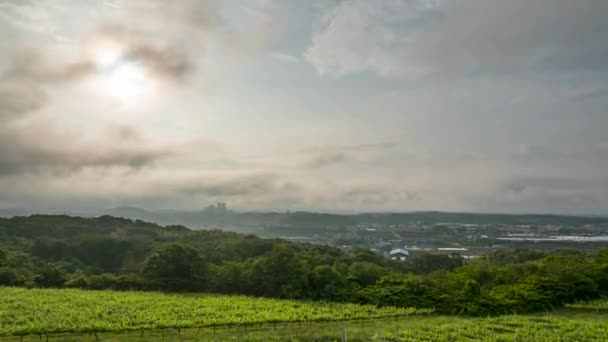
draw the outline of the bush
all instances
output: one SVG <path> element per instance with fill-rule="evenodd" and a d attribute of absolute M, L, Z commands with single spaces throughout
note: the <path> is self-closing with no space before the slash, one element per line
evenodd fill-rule
<path fill-rule="evenodd" d="M 19 278 L 16 272 L 12 269 L 5 267 L 0 267 L 0 286 L 15 286 L 20 285 L 19 282 Z"/>
<path fill-rule="evenodd" d="M 65 286 L 71 288 L 75 288 L 86 289 L 90 288 L 90 282 L 89 278 L 84 274 L 80 273 L 70 278 L 67 282 L 66 280 Z"/>
<path fill-rule="evenodd" d="M 4 250 L 0 248 L 0 267 L 4 267 L 7 266 L 8 262 L 8 254 Z"/>
<path fill-rule="evenodd" d="M 41 272 L 41 273 L 35 276 L 34 281 L 37 286 L 44 287 L 58 288 L 63 286 L 66 281 L 66 275 L 65 271 L 60 268 L 53 266 L 46 266 Z"/>
<path fill-rule="evenodd" d="M 116 277 L 115 282 L 114 289 L 119 290 L 128 290 L 132 291 L 137 290 L 142 290 L 146 289 L 146 285 L 144 280 L 136 274 L 127 274 Z"/>
<path fill-rule="evenodd" d="M 117 286 L 117 280 L 115 276 L 110 274 L 103 274 L 99 275 L 93 275 L 89 277 L 89 284 L 88 288 L 95 290 L 110 289 L 115 289 Z"/>

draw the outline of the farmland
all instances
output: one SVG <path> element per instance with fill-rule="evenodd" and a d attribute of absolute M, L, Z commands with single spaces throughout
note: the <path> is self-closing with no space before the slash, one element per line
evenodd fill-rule
<path fill-rule="evenodd" d="M 113 341 L 185 339 L 192 340 L 205 336 L 205 340 L 220 341 L 235 339 L 249 341 L 279 341 L 288 340 L 317 341 L 363 340 L 420 341 L 601 341 L 608 333 L 608 301 L 602 300 L 570 305 L 554 312 L 531 315 L 512 315 L 480 318 L 430 315 L 425 311 L 344 304 L 319 303 L 234 296 L 165 294 L 155 293 L 68 290 L 33 290 L 2 287 L 0 291 L 0 333 L 7 338 L 15 340 L 39 340 L 39 336 L 49 336 L 50 340 L 81 341 L 106 340 Z"/>
<path fill-rule="evenodd" d="M 362 322 L 333 322 L 298 326 L 292 325 L 287 327 L 259 329 L 238 333 L 238 340 L 253 341 L 283 341 L 287 340 L 308 341 L 401 341 L 405 342 L 424 341 L 451 341 L 571 341 L 605 341 L 608 334 L 607 316 L 578 313 L 574 311 L 561 311 L 547 314 L 527 315 L 513 315 L 485 318 L 442 316 L 411 316 L 392 319 L 391 318 Z M 209 333 L 210 340 L 220 341 L 234 339 L 235 331 Z M 200 336 L 197 331 L 189 335 L 184 334 L 184 338 Z"/>
<path fill-rule="evenodd" d="M 409 315 L 415 313 L 415 309 L 379 308 L 369 305 L 318 303 L 235 296 L 163 294 L 157 293 L 36 289 L 0 288 L 0 336 L 15 335 L 35 335 L 61 333 L 116 332 L 129 331 L 147 331 L 172 328 L 176 330 L 215 326 L 248 325 L 267 323 L 302 322 L 380 318 L 385 317 Z"/>

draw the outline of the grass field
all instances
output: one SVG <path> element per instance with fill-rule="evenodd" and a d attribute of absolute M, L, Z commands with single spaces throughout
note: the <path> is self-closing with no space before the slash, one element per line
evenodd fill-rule
<path fill-rule="evenodd" d="M 599 312 L 608 313 L 608 299 L 599 299 L 601 300 L 596 300 L 592 301 L 577 303 L 568 305 L 569 308 L 575 309 L 581 311 L 583 310 Z"/>
<path fill-rule="evenodd" d="M 320 325 L 286 327 L 282 329 L 249 331 L 237 335 L 239 341 L 378 341 L 421 341 L 436 342 L 511 341 L 565 342 L 580 341 L 608 341 L 608 316 L 581 314 L 562 312 L 545 315 L 507 316 L 488 318 L 476 318 L 433 316 L 419 316 L 363 322 L 331 323 Z M 235 336 L 234 332 L 220 333 L 209 332 L 206 336 L 209 341 L 223 341 Z M 201 333 L 193 331 L 191 335 L 184 335 L 185 338 L 195 340 Z"/>
<path fill-rule="evenodd" d="M 17 341 L 23 339 L 18 335 L 28 335 L 25 340 L 39 341 L 41 335 L 50 334 L 50 340 L 63 341 L 166 341 L 170 340 L 241 341 L 483 341 L 608 341 L 608 300 L 604 300 L 575 304 L 555 312 L 533 315 L 514 315 L 485 318 L 477 318 L 425 315 L 416 315 L 416 310 L 388 308 L 380 309 L 369 306 L 330 304 L 225 296 L 168 295 L 156 293 L 66 290 L 31 290 L 0 287 L 0 330 L 2 335 Z"/>
<path fill-rule="evenodd" d="M 155 330 L 142 333 L 138 332 L 116 333 L 51 335 L 50 341 L 69 341 L 78 342 L 109 341 L 116 342 L 139 341 L 248 341 L 252 342 L 293 341 L 418 341 L 461 342 L 484 341 L 501 342 L 514 341 L 529 342 L 536 341 L 540 342 L 551 341 L 563 342 L 580 341 L 607 341 L 608 331 L 607 316 L 583 314 L 572 312 L 560 312 L 544 315 L 506 316 L 491 318 L 474 318 L 435 316 L 414 316 L 358 321 L 313 322 L 255 326 L 247 326 L 216 328 L 186 329 L 178 333 L 175 329 Z M 25 337 L 24 341 L 40 341 L 39 336 Z M 8 340 L 21 341 L 21 337 L 13 337 Z"/>
<path fill-rule="evenodd" d="M 68 289 L 55 290 L 43 289 L 0 288 L 0 336 L 19 335 L 34 335 L 71 332 L 70 333 L 139 331 L 154 330 L 171 328 L 180 329 L 227 325 L 247 325 L 267 323 L 302 322 L 377 318 L 408 315 L 416 313 L 415 309 L 379 308 L 369 305 L 319 303 L 246 297 L 241 296 L 195 295 L 178 295 L 138 292 L 89 291 Z"/>

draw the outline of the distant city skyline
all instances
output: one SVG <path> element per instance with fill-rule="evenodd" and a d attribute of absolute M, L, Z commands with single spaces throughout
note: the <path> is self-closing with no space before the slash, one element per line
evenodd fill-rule
<path fill-rule="evenodd" d="M 133 206 L 150 209 L 198 210 L 220 201 L 237 210 L 305 210 L 331 212 L 399 212 L 425 210 L 510 213 L 608 214 L 608 0 L 310 0 L 180 0 L 0 0 L 0 111 L 0 209 L 82 212 L 121 206 Z"/>

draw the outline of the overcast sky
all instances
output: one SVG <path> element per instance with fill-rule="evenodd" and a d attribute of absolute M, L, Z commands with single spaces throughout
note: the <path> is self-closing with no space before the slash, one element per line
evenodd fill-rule
<path fill-rule="evenodd" d="M 427 210 L 608 214 L 608 1 L 602 0 L 185 0 L 0 0 L 0 207 L 40 210 L 83 210 L 129 205 L 151 208 L 197 209 L 219 200 L 241 209 L 392 211 Z"/>

